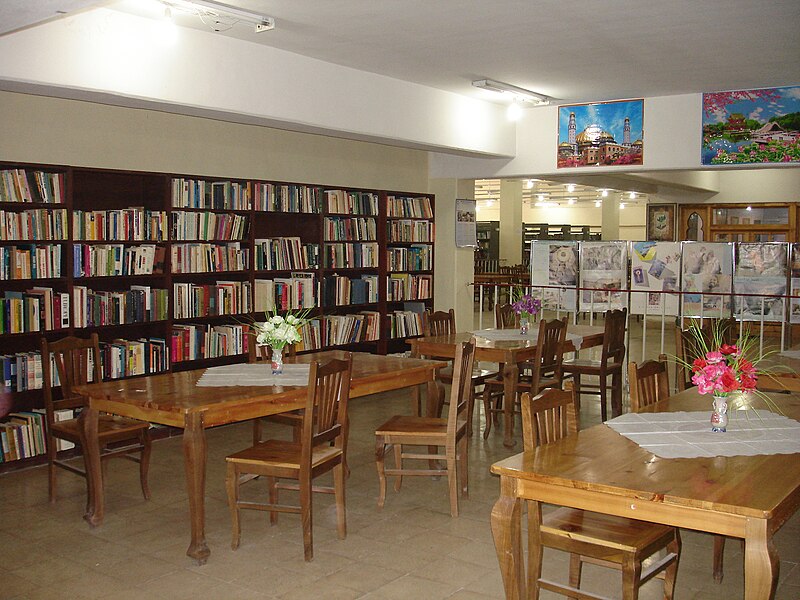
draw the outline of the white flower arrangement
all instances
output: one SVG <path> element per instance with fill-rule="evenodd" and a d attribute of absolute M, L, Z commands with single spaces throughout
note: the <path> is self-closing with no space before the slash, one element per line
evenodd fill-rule
<path fill-rule="evenodd" d="M 276 314 L 270 317 L 267 321 L 261 322 L 254 322 L 252 326 L 256 335 L 256 339 L 257 343 L 267 345 L 273 348 L 279 349 L 283 349 L 286 345 L 301 342 L 302 338 L 299 332 L 299 328 L 307 322 L 306 315 L 308 311 L 304 311 L 298 315 L 289 313 L 284 316 Z"/>

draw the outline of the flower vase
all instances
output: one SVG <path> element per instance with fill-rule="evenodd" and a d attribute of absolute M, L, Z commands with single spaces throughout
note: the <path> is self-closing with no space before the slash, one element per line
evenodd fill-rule
<path fill-rule="evenodd" d="M 521 319 L 520 322 L 520 334 L 524 336 L 527 336 L 529 331 L 529 323 L 527 319 Z"/>
<path fill-rule="evenodd" d="M 713 409 L 711 417 L 711 428 L 712 432 L 726 432 L 726 429 L 728 421 L 728 409 L 727 398 L 723 396 L 714 396 L 713 403 Z"/>
<path fill-rule="evenodd" d="M 282 348 L 272 347 L 271 366 L 273 375 L 278 375 L 282 374 L 283 370 L 283 363 Z"/>

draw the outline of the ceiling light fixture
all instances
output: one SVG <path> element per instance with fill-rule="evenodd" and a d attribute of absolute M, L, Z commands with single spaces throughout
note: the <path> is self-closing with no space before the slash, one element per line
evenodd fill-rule
<path fill-rule="evenodd" d="M 574 192 L 576 188 L 575 184 L 574 184 L 571 183 L 566 185 L 566 188 L 569 193 L 573 193 Z"/>
<path fill-rule="evenodd" d="M 516 86 L 509 84 L 489 79 L 473 80 L 471 84 L 475 87 L 499 93 L 511 95 L 515 99 L 525 102 L 529 102 L 536 106 L 548 105 L 554 98 Z"/>
<path fill-rule="evenodd" d="M 606 189 L 603 189 L 601 192 L 601 196 L 603 197 L 607 197 L 609 193 L 610 192 Z"/>
<path fill-rule="evenodd" d="M 635 199 L 636 197 L 636 192 L 631 191 L 630 193 L 629 191 L 629 198 L 631 199 Z"/>
<path fill-rule="evenodd" d="M 273 30 L 275 26 L 275 18 L 256 12 L 235 7 L 213 0 L 170 0 L 163 3 L 169 7 L 185 10 L 197 15 L 208 25 L 216 31 L 228 30 L 235 22 L 243 22 L 253 24 L 257 33 Z"/>
<path fill-rule="evenodd" d="M 602 201 L 598 200 L 599 201 L 595 201 L 595 206 L 596 208 L 600 208 L 602 205 Z"/>

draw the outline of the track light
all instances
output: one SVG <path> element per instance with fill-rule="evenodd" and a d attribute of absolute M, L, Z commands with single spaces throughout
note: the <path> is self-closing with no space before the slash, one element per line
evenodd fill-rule
<path fill-rule="evenodd" d="M 235 7 L 213 0 L 170 0 L 163 3 L 169 7 L 180 9 L 197 15 L 208 25 L 217 32 L 228 29 L 236 22 L 245 22 L 255 25 L 255 32 L 262 32 L 269 31 L 275 28 L 275 19 L 259 13 Z"/>
<path fill-rule="evenodd" d="M 531 102 L 534 106 L 549 105 L 552 99 L 551 97 L 516 86 L 509 84 L 489 79 L 473 80 L 471 84 L 475 87 L 499 93 L 508 94 L 519 100 L 526 102 Z"/>

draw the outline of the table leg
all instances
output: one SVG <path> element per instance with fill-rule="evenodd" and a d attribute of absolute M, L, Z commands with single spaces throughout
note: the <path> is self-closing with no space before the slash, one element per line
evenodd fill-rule
<path fill-rule="evenodd" d="M 745 526 L 745 600 L 773 599 L 778 581 L 779 563 L 779 558 L 773 542 L 769 522 L 765 519 L 748 519 Z"/>
<path fill-rule="evenodd" d="M 491 526 L 503 582 L 506 600 L 523 600 L 527 596 L 521 533 L 521 500 L 515 496 L 515 482 L 510 478 L 501 476 L 500 495 L 492 510 L 491 517 Z"/>
<path fill-rule="evenodd" d="M 102 469 L 98 436 L 99 412 L 87 405 L 81 412 L 78 419 L 81 433 L 81 443 L 85 467 L 87 483 L 87 504 L 84 519 L 93 527 L 98 526 L 102 523 L 104 516 L 104 503 Z"/>
<path fill-rule="evenodd" d="M 512 361 L 509 361 L 504 364 L 503 373 L 503 384 L 504 392 L 503 401 L 504 423 L 504 440 L 503 442 L 505 447 L 512 448 L 516 443 L 513 436 L 514 432 L 514 412 L 516 397 L 517 383 L 519 375 L 519 369 L 518 364 Z"/>
<path fill-rule="evenodd" d="M 210 554 L 205 537 L 204 528 L 205 524 L 204 503 L 207 449 L 203 419 L 202 413 L 193 412 L 186 415 L 183 439 L 184 461 L 190 512 L 191 532 L 191 542 L 187 551 L 187 555 L 196 560 L 199 565 L 205 564 Z"/>

